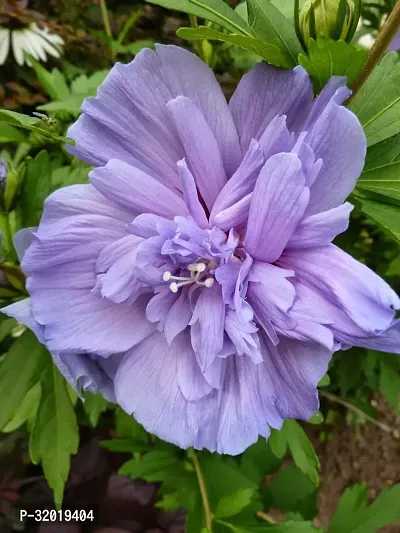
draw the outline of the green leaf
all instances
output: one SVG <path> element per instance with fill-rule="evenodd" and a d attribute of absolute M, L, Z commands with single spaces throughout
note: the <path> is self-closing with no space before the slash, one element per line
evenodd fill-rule
<path fill-rule="evenodd" d="M 319 483 L 319 459 L 310 441 L 301 426 L 294 420 L 286 420 L 284 424 L 284 429 L 289 449 L 293 457 L 295 463 L 311 480 L 316 487 Z"/>
<path fill-rule="evenodd" d="M 367 54 L 367 50 L 363 49 L 358 49 L 342 40 L 335 41 L 319 34 L 317 41 L 310 39 L 308 43 L 308 56 L 303 54 L 299 54 L 299 64 L 305 68 L 312 78 L 315 91 L 319 93 L 332 75 L 347 76 L 347 85 L 351 86 L 362 70 Z"/>
<path fill-rule="evenodd" d="M 101 441 L 100 444 L 102 447 L 110 451 L 118 453 L 142 453 L 147 450 L 147 446 L 141 443 L 135 443 L 128 439 L 113 439 L 115 440 Z"/>
<path fill-rule="evenodd" d="M 82 103 L 86 96 L 82 94 L 80 95 L 71 95 L 67 98 L 63 100 L 59 101 L 58 100 L 41 105 L 36 108 L 40 111 L 51 112 L 61 112 L 59 111 L 70 113 L 75 115 L 79 114 Z"/>
<path fill-rule="evenodd" d="M 321 388 L 329 386 L 331 381 L 330 378 L 331 377 L 327 374 L 325 374 L 322 378 L 318 384 L 318 388 L 322 387 Z"/>
<path fill-rule="evenodd" d="M 219 501 L 215 509 L 214 515 L 219 518 L 223 518 L 233 516 L 239 513 L 246 507 L 250 504 L 255 492 L 255 488 L 243 488 L 230 493 L 224 495 Z"/>
<path fill-rule="evenodd" d="M 88 77 L 85 75 L 81 75 L 74 79 L 71 85 L 71 91 L 73 94 L 89 96 L 95 96 L 96 93 L 99 86 L 105 79 L 109 72 L 109 70 L 105 69 L 96 72 Z"/>
<path fill-rule="evenodd" d="M 128 439 L 132 442 L 148 443 L 149 435 L 146 431 L 133 417 L 133 416 L 126 413 L 119 407 L 116 412 L 116 430 L 118 437 L 124 439 Z"/>
<path fill-rule="evenodd" d="M 70 466 L 70 456 L 78 451 L 79 433 L 74 408 L 67 390 L 65 381 L 51 360 L 51 356 L 47 352 L 48 364 L 41 376 L 42 396 L 30 441 L 30 449 L 32 461 L 36 464 L 41 462 L 47 482 L 54 492 L 54 496 L 57 507 L 61 507 L 65 483 L 68 477 Z"/>
<path fill-rule="evenodd" d="M 287 451 L 287 441 L 285 432 L 283 428 L 280 430 L 271 430 L 271 434 L 269 440 L 270 447 L 274 454 L 279 458 L 283 458 Z"/>
<path fill-rule="evenodd" d="M 259 437 L 257 442 L 245 450 L 241 457 L 241 471 L 257 483 L 260 483 L 261 479 L 266 475 L 277 471 L 282 461 L 272 450 L 269 438 L 267 441 L 264 437 Z"/>
<path fill-rule="evenodd" d="M 364 128 L 369 147 L 376 144 L 400 132 L 400 93 L 399 89 L 400 79 L 400 64 L 397 52 L 391 52 L 386 55 L 378 66 L 374 70 L 366 82 L 351 102 L 349 107 L 358 117 Z"/>
<path fill-rule="evenodd" d="M 47 93 L 53 100 L 60 100 L 69 98 L 70 94 L 64 75 L 57 69 L 53 69 L 51 72 L 46 70 L 39 62 L 35 60 L 31 56 L 30 61 L 32 66 L 35 71 L 40 83 L 43 88 Z"/>
<path fill-rule="evenodd" d="M 387 270 L 386 273 L 387 276 L 400 276 L 400 256 L 398 256 L 390 262 Z"/>
<path fill-rule="evenodd" d="M 36 108 L 41 111 L 52 112 L 65 112 L 78 115 L 84 99 L 90 96 L 95 96 L 99 85 L 104 81 L 109 71 L 107 70 L 103 70 L 96 72 L 89 77 L 83 74 L 74 79 L 71 85 L 71 91 L 63 97 L 53 97 L 53 101 L 39 106 Z"/>
<path fill-rule="evenodd" d="M 17 409 L 12 418 L 6 425 L 2 430 L 5 433 L 10 433 L 14 431 L 19 428 L 29 420 L 34 418 L 36 414 L 39 404 L 41 396 L 41 387 L 40 382 L 37 382 L 27 393 L 21 402 Z"/>
<path fill-rule="evenodd" d="M 206 39 L 211 40 L 217 40 L 233 44 L 257 54 L 270 63 L 276 66 L 290 67 L 290 64 L 284 54 L 276 45 L 272 44 L 266 43 L 256 38 L 235 34 L 226 34 L 209 27 L 200 26 L 199 28 L 181 28 L 177 31 L 177 35 L 182 38 L 188 40 L 202 40 Z"/>
<path fill-rule="evenodd" d="M 298 63 L 297 58 L 302 49 L 295 32 L 294 25 L 268 0 L 247 0 L 249 23 L 254 32 L 257 37 L 266 43 L 277 46 L 281 51 L 286 59 L 288 67 L 295 67 Z"/>
<path fill-rule="evenodd" d="M 3 314 L 0 314 L 0 342 L 1 342 L 9 335 L 10 335 L 12 329 L 16 327 L 18 323 L 14 318 L 10 318 Z"/>
<path fill-rule="evenodd" d="M 271 503 L 271 507 L 280 509 L 285 512 L 300 512 L 304 518 L 311 519 L 316 515 L 316 488 L 308 477 L 297 467 L 290 466 L 281 470 L 274 479 L 273 483 L 270 489 L 272 499 Z"/>
<path fill-rule="evenodd" d="M 53 133 L 43 122 L 41 119 L 18 113 L 10 110 L 0 109 L 0 124 L 6 124 L 32 131 L 50 139 L 63 142 L 74 145 L 75 141 L 69 138 L 63 137 Z"/>
<path fill-rule="evenodd" d="M 49 154 L 45 151 L 41 151 L 35 158 L 27 161 L 25 174 L 22 183 L 20 205 L 21 215 L 23 227 L 32 227 L 37 226 L 40 220 L 43 209 L 44 201 L 51 192 L 52 178 L 52 172 Z"/>
<path fill-rule="evenodd" d="M 13 143 L 11 142 L 21 143 L 26 142 L 26 136 L 22 133 L 15 127 L 5 123 L 0 123 L 0 143 Z"/>
<path fill-rule="evenodd" d="M 52 173 L 52 190 L 56 190 L 58 188 L 76 184 L 86 184 L 90 181 L 88 179 L 88 174 L 90 170 L 90 167 L 81 163 L 77 166 L 64 166 L 56 168 Z"/>
<path fill-rule="evenodd" d="M 96 394 L 85 392 L 85 400 L 83 404 L 84 409 L 88 416 L 90 423 L 93 427 L 97 426 L 101 413 L 107 410 L 109 405 L 108 401 L 103 398 L 100 394 Z"/>
<path fill-rule="evenodd" d="M 215 23 L 232 32 L 250 36 L 254 35 L 253 31 L 240 15 L 239 15 L 222 0 L 149 0 L 149 2 L 164 7 L 168 9 L 175 10 L 194 15 L 198 17 Z"/>
<path fill-rule="evenodd" d="M 324 418 L 323 414 L 319 411 L 318 410 L 308 421 L 308 423 L 316 425 L 322 424 L 324 422 Z"/>
<path fill-rule="evenodd" d="M 380 143 L 376 144 L 368 149 L 366 160 L 363 172 L 357 182 L 357 190 L 362 190 L 374 193 L 380 196 L 386 197 L 400 204 L 400 134 L 395 136 Z"/>
<path fill-rule="evenodd" d="M 361 484 L 357 484 L 345 490 L 338 503 L 328 529 L 328 533 L 342 533 L 342 529 L 352 518 L 356 512 L 367 508 L 367 499 L 368 495 L 367 488 Z"/>
<path fill-rule="evenodd" d="M 361 196 L 357 192 L 353 192 L 352 197 L 353 202 L 362 213 L 376 222 L 387 235 L 394 240 L 400 243 L 400 207 Z"/>
<path fill-rule="evenodd" d="M 399 414 L 400 386 L 400 377 L 399 370 L 393 366 L 388 358 L 381 354 L 379 361 L 380 366 L 379 389 L 385 397 L 392 408 L 395 414 Z"/>
<path fill-rule="evenodd" d="M 208 491 L 208 495 L 212 508 L 216 507 L 220 500 L 227 494 L 243 489 L 251 489 L 256 492 L 260 481 L 255 481 L 246 476 L 246 472 L 241 469 L 235 461 L 228 457 L 224 458 L 216 455 L 205 455 L 199 455 L 199 460 Z"/>
<path fill-rule="evenodd" d="M 222 524 L 234 533 L 264 533 L 268 532 L 275 533 L 314 533 L 321 532 L 321 530 L 312 526 L 311 522 L 290 521 L 280 524 L 275 525 L 253 524 L 234 524 L 217 519 L 218 524 Z"/>
<path fill-rule="evenodd" d="M 375 533 L 381 528 L 390 524 L 400 518 L 400 484 L 387 489 L 384 489 L 369 507 L 367 507 L 367 490 L 361 485 L 356 485 L 346 490 L 343 494 L 339 502 L 328 530 L 328 533 Z"/>
<path fill-rule="evenodd" d="M 180 463 L 179 459 L 176 454 L 172 454 L 166 451 L 152 450 L 140 457 L 132 459 L 123 464 L 119 471 L 120 475 L 128 476 L 134 479 L 142 479 L 146 481 L 163 481 L 166 476 L 169 476 Z"/>
<path fill-rule="evenodd" d="M 294 13 L 294 0 L 271 0 L 271 3 L 276 6 L 287 19 L 292 23 L 293 23 Z"/>
<path fill-rule="evenodd" d="M 0 419 L 0 430 L 13 418 L 27 394 L 38 381 L 46 364 L 46 355 L 44 347 L 38 342 L 35 336 L 32 332 L 27 330 L 12 344 L 8 352 L 1 361 L 0 368 L 0 396 L 1 400 Z"/>
<path fill-rule="evenodd" d="M 112 49 L 119 53 L 129 53 L 135 55 L 137 55 L 142 49 L 147 48 L 154 48 L 154 41 L 150 40 L 136 40 L 132 42 L 127 44 L 123 44 L 117 41 L 111 41 L 111 45 Z"/>

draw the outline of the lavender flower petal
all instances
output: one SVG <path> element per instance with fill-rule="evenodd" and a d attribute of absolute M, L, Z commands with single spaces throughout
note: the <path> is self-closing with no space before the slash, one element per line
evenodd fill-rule
<path fill-rule="evenodd" d="M 102 193 L 105 197 L 119 205 L 123 208 L 130 211 L 133 217 L 144 212 L 157 214 L 163 216 L 170 217 L 179 214 L 187 214 L 187 210 L 185 204 L 180 196 L 155 179 L 139 170 L 119 160 L 111 159 L 105 167 L 95 169 L 90 174 L 90 179 L 95 188 Z"/>
<path fill-rule="evenodd" d="M 286 115 L 289 130 L 300 117 L 305 117 L 312 103 L 313 94 L 309 77 L 303 67 L 297 67 L 293 70 L 279 69 L 260 62 L 252 71 L 243 76 L 229 104 L 240 138 L 240 143 L 243 151 L 247 150 L 252 139 L 259 140 L 271 121 L 277 116 Z"/>
<path fill-rule="evenodd" d="M 184 147 L 188 164 L 190 169 L 194 176 L 199 191 L 210 211 L 219 193 L 225 184 L 227 179 L 218 143 L 212 131 L 205 118 L 190 99 L 180 96 L 168 102 L 167 106 L 175 125 L 179 136 Z"/>
<path fill-rule="evenodd" d="M 331 301 L 348 315 L 348 320 L 350 320 L 367 333 L 378 334 L 384 331 L 390 326 L 395 315 L 394 309 L 400 309 L 400 300 L 393 290 L 375 273 L 332 244 L 321 248 L 294 250 L 287 250 L 279 260 L 279 264 L 286 268 L 291 268 L 296 271 L 296 276 L 299 280 L 303 280 L 323 295 L 327 300 Z"/>
<path fill-rule="evenodd" d="M 310 248 L 327 244 L 330 244 L 335 237 L 347 230 L 349 223 L 349 217 L 354 206 L 347 202 L 337 207 L 327 211 L 305 217 L 298 226 L 287 244 L 287 248 Z"/>
<path fill-rule="evenodd" d="M 310 191 L 304 186 L 305 182 L 300 159 L 294 154 L 276 154 L 269 159 L 264 166 L 257 181 L 252 199 L 244 244 L 248 252 L 255 258 L 271 263 L 278 259 L 301 219 L 307 206 Z"/>

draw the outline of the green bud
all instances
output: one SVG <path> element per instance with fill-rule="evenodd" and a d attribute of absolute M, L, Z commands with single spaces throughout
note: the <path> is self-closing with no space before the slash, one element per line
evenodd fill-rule
<path fill-rule="evenodd" d="M 310 38 L 316 39 L 319 34 L 335 40 L 347 40 L 354 25 L 355 7 L 353 0 L 306 0 L 300 9 L 299 16 L 299 23 L 301 35 L 306 45 Z"/>
<path fill-rule="evenodd" d="M 20 177 L 14 169 L 10 167 L 8 171 L 7 180 L 5 185 L 4 194 L 4 206 L 6 211 L 10 212 L 15 208 L 15 204 L 20 183 Z"/>

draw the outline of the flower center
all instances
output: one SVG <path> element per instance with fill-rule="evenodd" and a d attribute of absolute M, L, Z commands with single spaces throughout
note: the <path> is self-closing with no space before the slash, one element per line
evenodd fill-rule
<path fill-rule="evenodd" d="M 173 293 L 177 293 L 180 288 L 184 286 L 194 284 L 208 288 L 212 287 L 215 281 L 214 277 L 207 277 L 210 273 L 210 269 L 215 269 L 218 265 L 218 263 L 214 261 L 200 261 L 200 262 L 188 264 L 185 268 L 189 275 L 184 275 L 178 276 L 174 275 L 169 271 L 165 271 L 163 274 L 163 280 L 167 282 L 171 281 L 169 288 Z"/>

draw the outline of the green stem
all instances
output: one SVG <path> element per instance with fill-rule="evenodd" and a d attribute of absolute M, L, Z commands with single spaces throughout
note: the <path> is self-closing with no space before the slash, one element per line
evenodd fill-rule
<path fill-rule="evenodd" d="M 205 526 L 209 532 L 212 532 L 212 515 L 208 498 L 204 477 L 203 476 L 198 458 L 195 452 L 193 452 L 192 458 L 195 472 L 196 474 L 200 492 L 201 496 L 204 513 L 205 521 Z"/>
<path fill-rule="evenodd" d="M 136 22 L 142 10 L 140 9 L 136 11 L 133 11 L 132 13 L 125 23 L 118 37 L 117 42 L 121 44 L 122 44 L 128 33 L 132 27 Z"/>
<path fill-rule="evenodd" d="M 104 29 L 106 34 L 109 38 L 111 40 L 113 39 L 108 11 L 107 7 L 106 0 L 99 0 L 100 4 L 101 12 L 103 23 Z M 115 52 L 112 47 L 111 43 L 110 42 L 111 50 L 110 48 L 111 54 L 111 56 L 114 61 L 115 58 Z"/>
<path fill-rule="evenodd" d="M 206 62 L 206 58 L 204 54 L 203 46 L 203 42 L 202 40 L 194 42 L 194 45 L 200 58 L 205 62 Z M 196 30 L 199 26 L 198 21 L 196 16 L 189 14 L 189 16 L 190 26 Z"/>
<path fill-rule="evenodd" d="M 262 512 L 257 512 L 257 517 L 271 524 L 276 524 L 279 523 L 267 514 L 268 513 Z"/>
<path fill-rule="evenodd" d="M 3 236 L 3 242 L 5 250 L 6 250 L 7 258 L 10 262 L 15 262 L 17 259 L 17 257 L 13 243 L 13 241 L 8 213 L 4 212 L 0 212 L 0 226 Z"/>
<path fill-rule="evenodd" d="M 374 69 L 381 60 L 400 27 L 400 0 L 398 0 L 395 5 L 393 10 L 389 16 L 386 22 L 380 31 L 369 53 L 365 64 L 363 70 L 358 78 L 352 88 L 352 95 L 348 101 L 348 103 L 351 101 L 367 80 Z"/>
<path fill-rule="evenodd" d="M 367 414 L 362 410 L 350 403 L 336 395 L 325 391 L 320 390 L 319 392 L 320 396 L 324 397 L 330 401 L 334 403 L 341 405 L 358 415 L 364 417 L 368 421 L 378 427 L 383 431 L 387 433 L 394 434 L 395 430 L 387 425 L 380 422 L 375 419 Z"/>

